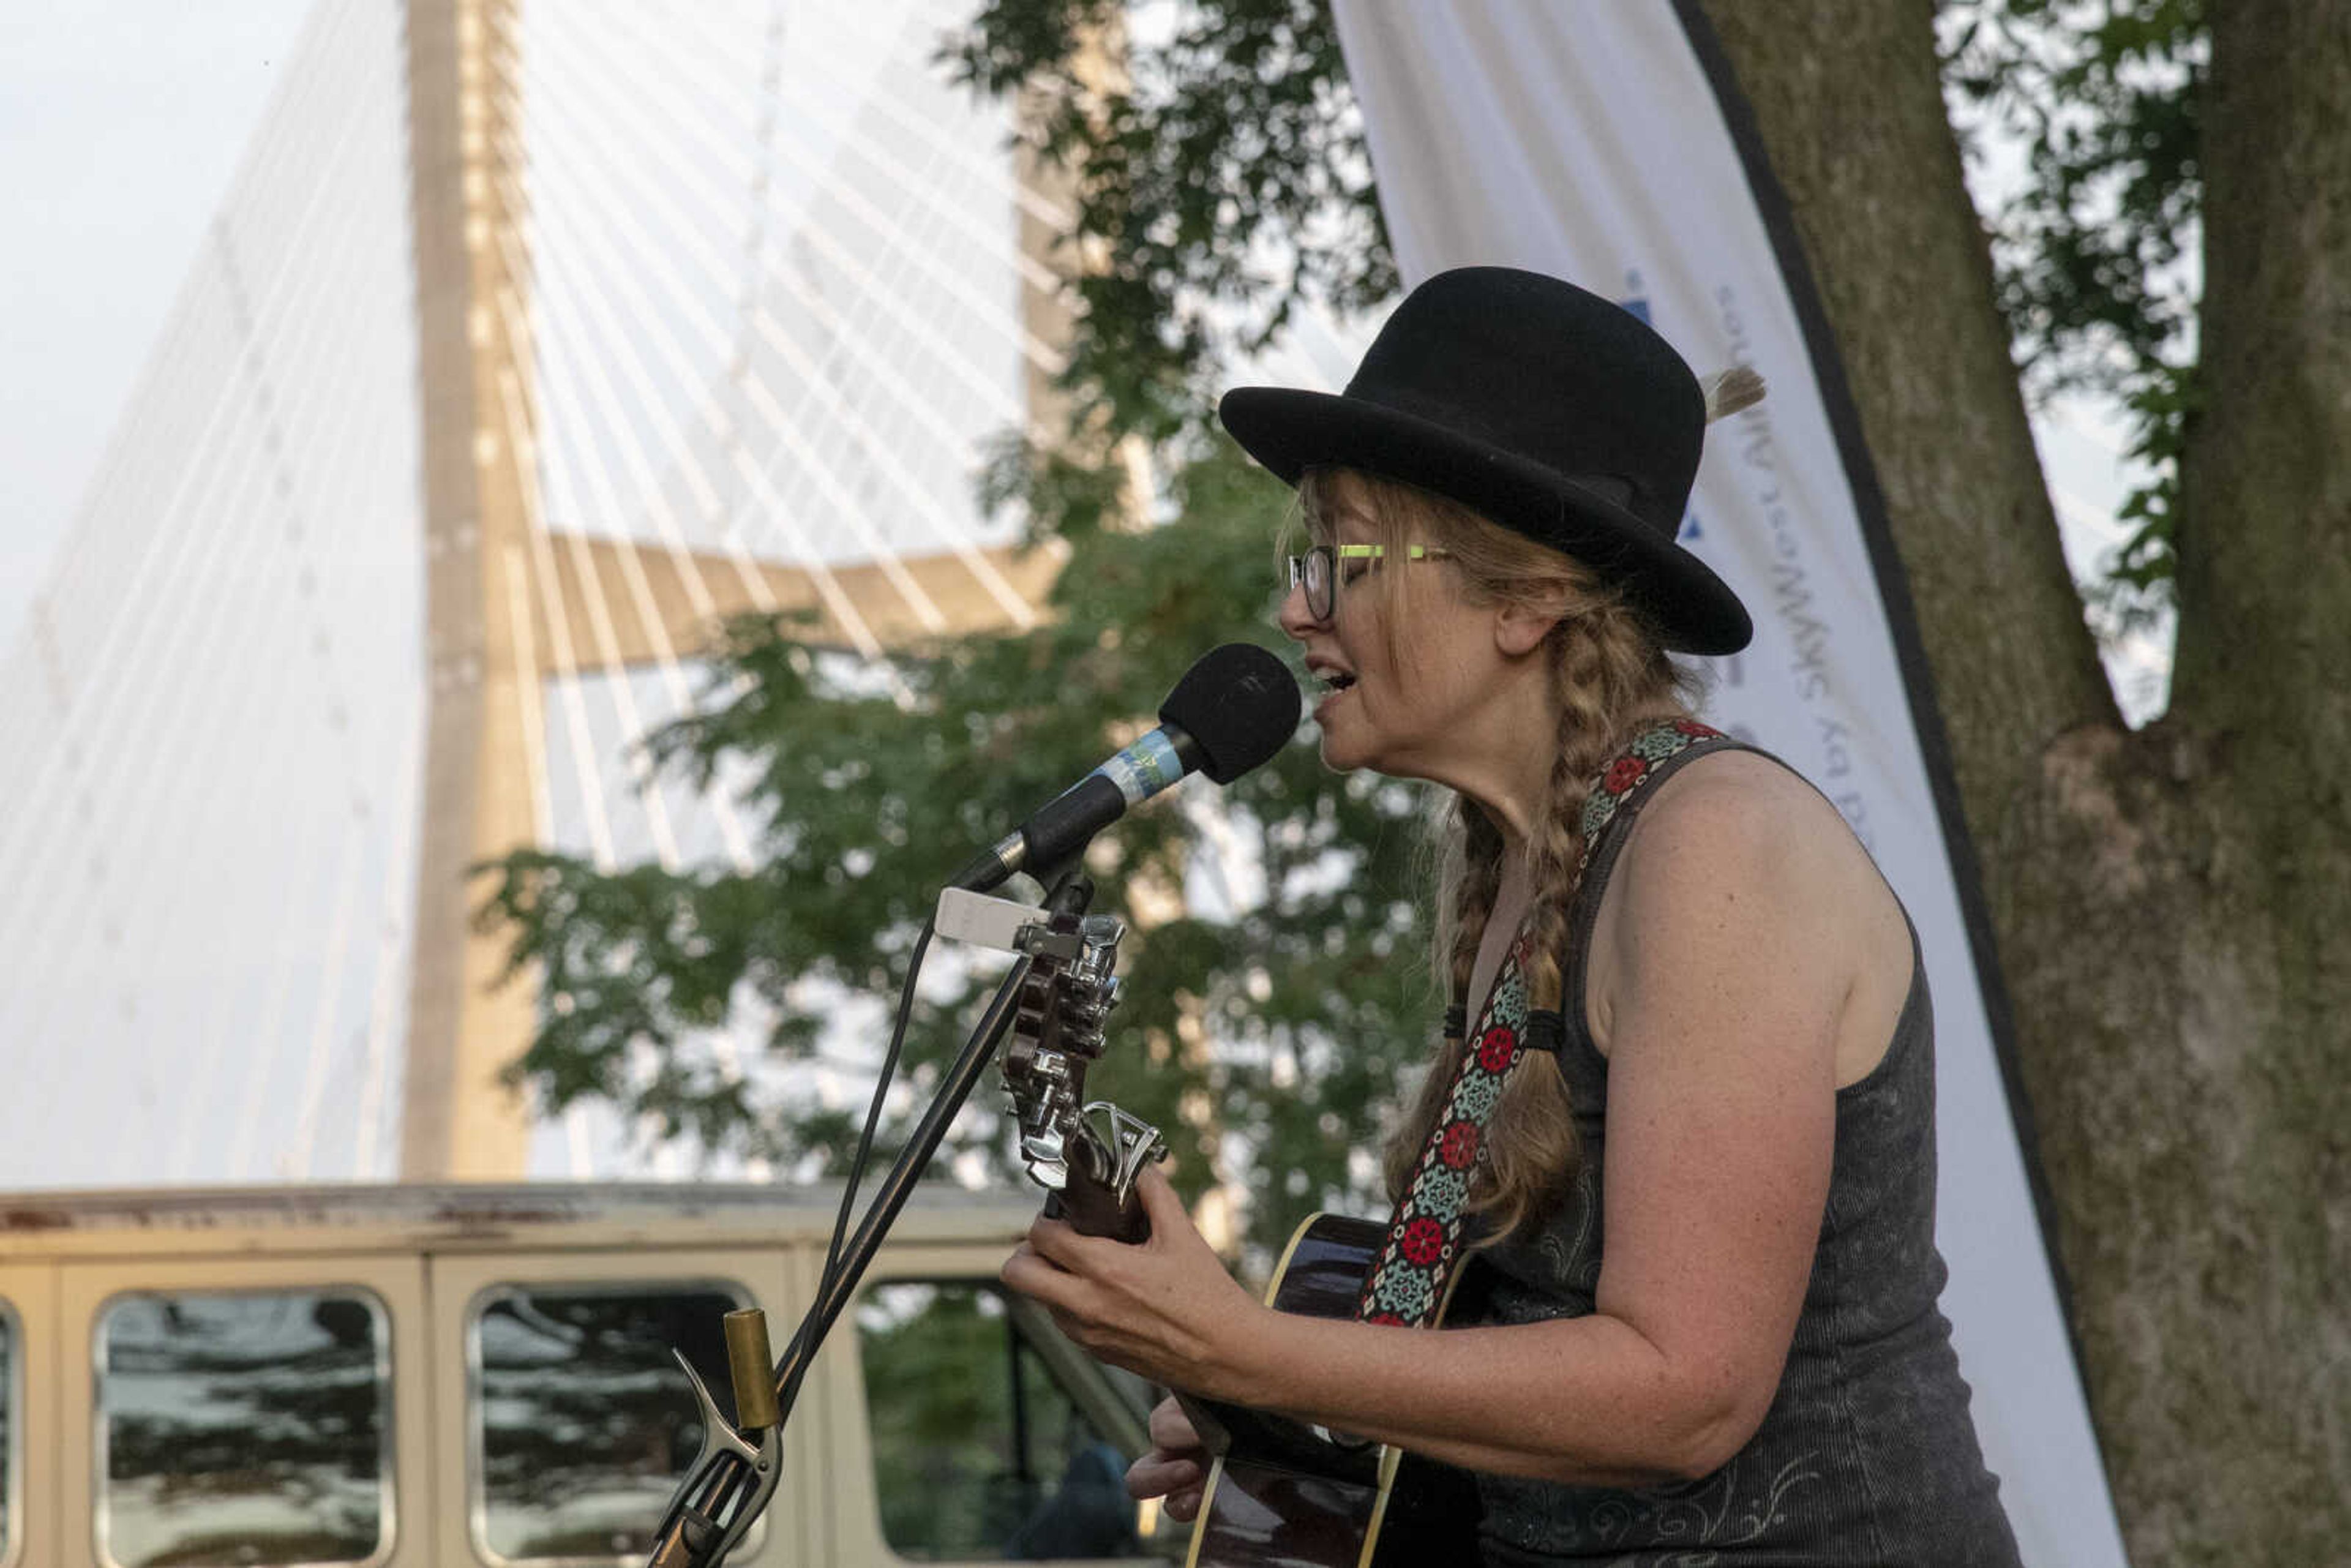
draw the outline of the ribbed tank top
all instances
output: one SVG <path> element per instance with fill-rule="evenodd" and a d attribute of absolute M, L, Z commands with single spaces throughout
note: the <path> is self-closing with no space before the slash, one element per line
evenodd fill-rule
<path fill-rule="evenodd" d="M 1936 1172 L 1932 1006 L 1913 927 L 1913 977 L 1889 1045 L 1876 1068 L 1836 1094 L 1833 1171 L 1810 1281 L 1779 1389 L 1757 1433 L 1730 1461 L 1703 1479 L 1637 1490 L 1579 1487 L 1479 1474 L 1481 1555 L 1489 1564 L 1605 1563 L 1625 1568 L 1700 1565 L 2011 1568 L 2020 1559 L 1993 1479 L 1983 1464 L 1947 1322 L 1936 1305 L 1947 1271 L 1934 1243 Z M 1603 1189 L 1608 1066 L 1586 1026 L 1584 958 L 1606 883 L 1638 812 L 1635 803 L 1603 828 L 1572 910 L 1560 1061 L 1582 1140 L 1582 1163 L 1544 1220 L 1479 1253 L 1466 1271 L 1448 1319 L 1452 1323 L 1518 1323 L 1591 1313 L 1604 1258 Z M 1670 771 L 1741 743 L 1707 739 L 1659 765 Z M 1654 800 L 1662 770 L 1643 794 Z"/>

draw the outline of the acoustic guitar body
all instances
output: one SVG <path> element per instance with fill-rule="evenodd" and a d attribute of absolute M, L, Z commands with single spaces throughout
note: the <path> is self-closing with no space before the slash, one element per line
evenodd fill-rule
<path fill-rule="evenodd" d="M 1216 1453 L 1186 1568 L 1368 1568 L 1372 1565 L 1474 1561 L 1475 1488 L 1465 1473 L 1406 1458 L 1397 1450 L 1369 1442 L 1339 1440 L 1287 1417 L 1178 1395 L 1211 1452 Z M 1287 1313 L 1353 1321 L 1364 1281 L 1386 1237 L 1384 1223 L 1316 1214 L 1295 1232 L 1268 1292 L 1269 1304 Z"/>

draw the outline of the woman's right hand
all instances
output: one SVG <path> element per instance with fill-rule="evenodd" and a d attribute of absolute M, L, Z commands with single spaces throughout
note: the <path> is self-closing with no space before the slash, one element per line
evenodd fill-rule
<path fill-rule="evenodd" d="M 1209 1459 L 1195 1429 L 1172 1395 L 1155 1407 L 1149 1419 L 1148 1433 L 1155 1448 L 1133 1464 L 1126 1475 L 1126 1489 L 1135 1499 L 1163 1498 L 1162 1512 L 1178 1522 L 1190 1522 L 1196 1515 L 1204 1498 Z"/>

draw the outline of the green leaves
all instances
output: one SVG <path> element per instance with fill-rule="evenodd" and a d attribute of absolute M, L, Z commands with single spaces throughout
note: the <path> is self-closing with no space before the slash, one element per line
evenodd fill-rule
<path fill-rule="evenodd" d="M 1290 497 L 1226 443 L 1200 441 L 1168 482 L 1178 521 L 1125 532 L 1101 521 L 1110 478 L 1070 454 L 1013 454 L 1001 470 L 1044 533 L 1060 533 L 1071 549 L 1043 626 L 1027 636 L 969 638 L 872 665 L 804 647 L 790 622 L 738 622 L 710 672 L 702 706 L 646 743 L 660 770 L 740 793 L 758 831 L 757 868 L 634 866 L 608 874 L 572 856 L 523 852 L 486 868 L 483 919 L 511 933 L 514 964 L 542 977 L 538 1035 L 516 1071 L 551 1109 L 592 1096 L 645 1120 L 651 1135 L 767 1158 L 801 1175 L 841 1170 L 862 1110 L 792 1091 L 789 1064 L 831 1063 L 868 1084 L 916 930 L 955 869 L 1144 727 L 1189 661 L 1217 643 L 1247 639 L 1290 653 L 1270 620 L 1279 581 L 1275 531 Z M 1419 795 L 1385 780 L 1331 776 L 1304 738 L 1223 792 L 1199 780 L 1129 815 L 1096 841 L 1097 908 L 1138 921 L 1121 966 L 1125 995 L 1089 1089 L 1163 1126 L 1177 1149 L 1177 1182 L 1193 1194 L 1221 1179 L 1248 1196 L 1249 1239 L 1275 1242 L 1311 1207 L 1374 1202 L 1360 1159 L 1443 1005 L 1426 976 L 1426 931 L 1416 902 Z M 956 1051 L 1001 966 L 935 951 L 909 1033 L 905 1071 L 920 1084 Z M 990 1092 L 974 1098 L 946 1153 L 977 1153 L 1001 1173 L 1010 1162 Z M 730 1066 L 723 1048 L 757 1019 L 758 1050 Z M 893 1118 L 884 1150 L 921 1106 L 917 1095 Z M 1172 917 L 1140 920 L 1185 891 Z"/>
<path fill-rule="evenodd" d="M 2135 423 L 2133 455 L 2152 465 L 2157 477 L 2127 500 L 2121 515 L 2139 527 L 2117 558 L 2103 604 L 2128 624 L 2167 602 L 2178 499 L 2178 461 L 2196 403 L 2202 197 L 2199 127 L 2210 49 L 2204 0 L 2154 0 L 2121 6 L 2101 0 L 1949 0 L 1943 8 L 1946 81 L 1956 105 L 2022 139 L 2028 152 L 2024 183 L 1992 226 L 1997 293 L 2028 388 L 2038 395 L 2084 388 L 2120 398 Z"/>
<path fill-rule="evenodd" d="M 940 55 L 960 80 L 991 95 L 1026 94 L 1026 143 L 1068 173 L 1077 212 L 1063 259 L 1076 281 L 1081 314 L 1067 376 L 1081 428 L 1095 422 L 1157 444 L 1205 426 L 1213 405 L 1213 374 L 1237 352 L 1263 348 L 1301 302 L 1319 298 L 1343 312 L 1380 303 L 1397 287 L 1363 133 L 1327 5 L 1321 0 L 1201 0 L 1178 8 L 1164 31 L 1125 27 L 1126 8 L 1105 0 L 987 0 L 968 26 L 944 40 Z M 1121 48 L 1123 62 L 1104 61 L 1103 44 Z"/>

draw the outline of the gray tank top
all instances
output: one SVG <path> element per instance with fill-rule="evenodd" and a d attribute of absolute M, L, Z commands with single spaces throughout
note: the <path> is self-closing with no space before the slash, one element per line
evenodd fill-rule
<path fill-rule="evenodd" d="M 1833 1172 L 1812 1274 L 1779 1390 L 1757 1433 L 1729 1462 L 1703 1479 L 1638 1490 L 1577 1487 L 1479 1474 L 1482 1559 L 1491 1564 L 1604 1563 L 1628 1568 L 1764 1564 L 2006 1568 L 2020 1562 L 2011 1532 L 1980 1450 L 1947 1322 L 1936 1305 L 1947 1271 L 1934 1243 L 1936 1175 L 1932 1009 L 1913 929 L 1913 981 L 1882 1062 L 1836 1095 Z M 1583 1145 L 1581 1167 L 1545 1219 L 1480 1252 L 1465 1272 L 1448 1322 L 1520 1323 L 1592 1312 L 1604 1252 L 1602 1182 L 1608 1066 L 1585 1025 L 1583 958 L 1607 879 L 1639 807 L 1633 802 L 1604 828 L 1573 908 L 1560 1061 Z M 1708 739 L 1660 764 L 1670 770 L 1740 744 Z"/>

